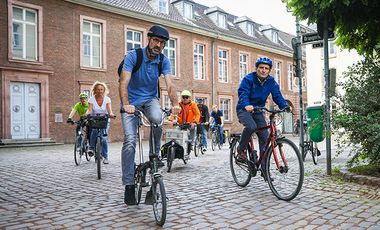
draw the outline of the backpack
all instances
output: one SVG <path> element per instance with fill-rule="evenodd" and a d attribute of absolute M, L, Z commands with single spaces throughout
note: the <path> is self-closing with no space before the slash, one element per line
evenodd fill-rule
<path fill-rule="evenodd" d="M 137 57 L 136 61 L 136 65 L 133 67 L 131 75 L 138 71 L 142 63 L 143 57 L 143 53 L 142 48 L 137 48 L 136 51 Z M 158 66 L 158 71 L 159 75 L 158 75 L 160 78 L 162 71 L 162 67 L 164 56 L 161 52 L 160 55 L 160 60 Z M 119 78 L 120 78 L 122 71 L 124 63 L 124 58 L 119 65 L 118 70 L 117 70 Z M 158 83 L 158 98 L 160 98 L 160 91 L 159 80 Z"/>

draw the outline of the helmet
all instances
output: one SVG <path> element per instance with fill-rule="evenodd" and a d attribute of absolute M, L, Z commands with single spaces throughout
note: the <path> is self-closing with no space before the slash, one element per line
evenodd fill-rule
<path fill-rule="evenodd" d="M 204 98 L 197 98 L 196 102 L 197 101 L 199 103 L 204 101 Z"/>
<path fill-rule="evenodd" d="M 170 40 L 169 39 L 169 33 L 165 27 L 158 25 L 153 25 L 149 30 L 147 35 L 151 37 L 158 37 L 164 39 L 166 41 Z"/>
<path fill-rule="evenodd" d="M 181 96 L 186 96 L 191 97 L 191 92 L 188 90 L 184 90 L 181 92 Z"/>
<path fill-rule="evenodd" d="M 258 59 L 255 64 L 256 68 L 257 68 L 259 64 L 266 64 L 270 66 L 271 69 L 272 67 L 272 60 L 267 57 L 262 57 L 258 58 Z"/>
<path fill-rule="evenodd" d="M 85 98 L 89 98 L 88 97 L 86 93 L 82 93 L 79 95 L 79 99 Z"/>

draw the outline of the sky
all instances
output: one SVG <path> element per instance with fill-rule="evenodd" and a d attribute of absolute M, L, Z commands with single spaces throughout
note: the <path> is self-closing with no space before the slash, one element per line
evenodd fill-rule
<path fill-rule="evenodd" d="M 255 22 L 265 25 L 270 24 L 280 30 L 291 34 L 295 35 L 296 33 L 295 17 L 291 15 L 291 13 L 287 11 L 285 3 L 280 0 L 192 0 L 198 3 L 209 7 L 218 6 L 226 12 L 239 17 L 242 16 L 247 16 Z"/>

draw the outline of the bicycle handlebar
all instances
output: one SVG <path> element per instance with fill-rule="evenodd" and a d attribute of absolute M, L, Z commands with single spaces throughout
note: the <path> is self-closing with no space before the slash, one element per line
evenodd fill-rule
<path fill-rule="evenodd" d="M 261 112 L 265 111 L 271 113 L 271 114 L 275 114 L 284 112 L 288 112 L 285 110 L 289 109 L 286 107 L 282 109 L 278 110 L 273 109 L 273 110 L 268 109 L 265 107 L 254 107 L 254 110 L 251 112 L 257 112 L 255 111 Z"/>
<path fill-rule="evenodd" d="M 139 117 L 141 121 L 141 122 L 144 126 L 149 127 L 153 125 L 153 126 L 158 127 L 162 126 L 166 117 L 170 115 L 171 111 L 170 113 L 171 110 L 164 108 L 166 109 L 161 109 L 162 111 L 162 119 L 160 124 L 151 123 L 141 110 L 140 111 L 137 107 L 134 112 L 133 115 Z"/>

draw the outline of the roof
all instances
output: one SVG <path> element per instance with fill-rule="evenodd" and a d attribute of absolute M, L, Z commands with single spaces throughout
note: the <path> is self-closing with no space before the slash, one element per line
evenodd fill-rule
<path fill-rule="evenodd" d="M 293 52 L 291 45 L 291 37 L 295 36 L 278 30 L 272 26 L 264 26 L 264 29 L 269 27 L 279 32 L 280 42 L 276 43 L 273 42 L 263 34 L 260 31 L 260 27 L 263 27 L 263 25 L 257 23 L 246 17 L 239 17 L 228 13 L 222 9 L 216 6 L 212 7 L 208 7 L 190 0 L 178 0 L 172 1 L 169 5 L 169 14 L 161 13 L 152 8 L 152 7 L 147 0 L 82 0 L 82 5 L 84 1 L 103 4 L 105 10 L 110 7 L 119 8 L 117 9 L 145 15 L 169 21 L 190 27 L 194 27 L 198 29 L 205 30 L 205 35 L 209 32 L 216 33 L 223 36 L 241 40 L 261 46 L 268 47 L 277 50 L 285 51 L 286 53 Z M 173 4 L 183 1 L 193 4 L 194 18 L 190 19 L 184 18 L 178 10 Z M 213 12 L 217 12 L 224 13 L 227 17 L 227 29 L 224 29 L 217 26 L 206 13 L 209 14 Z M 254 25 L 255 33 L 254 37 L 248 35 L 234 22 L 242 22 L 247 21 Z M 75 3 L 79 1 L 71 1 Z"/>

